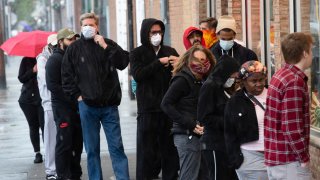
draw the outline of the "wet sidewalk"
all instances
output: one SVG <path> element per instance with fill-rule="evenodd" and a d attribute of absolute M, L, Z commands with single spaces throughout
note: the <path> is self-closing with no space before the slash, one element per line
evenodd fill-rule
<path fill-rule="evenodd" d="M 19 58 L 12 58 L 8 60 L 6 68 L 7 86 L 7 90 L 0 90 L 0 170 L 0 180 L 45 180 L 45 174 L 44 163 L 38 164 L 33 164 L 34 154 L 30 140 L 27 122 L 17 101 L 20 94 L 21 84 L 17 78 L 19 68 L 20 60 Z M 129 160 L 129 170 L 131 179 L 135 179 L 136 149 L 136 102 L 129 99 L 128 93 L 123 91 L 123 97 L 121 105 L 119 107 L 122 134 L 125 151 Z M 114 179 L 111 163 L 108 153 L 106 139 L 103 131 L 101 131 L 101 155 L 103 175 L 105 180 Z M 83 173 L 82 179 L 84 180 L 88 179 L 87 174 L 85 150 L 82 155 L 82 162 L 81 162 Z M 41 153 L 45 152 L 41 143 Z"/>

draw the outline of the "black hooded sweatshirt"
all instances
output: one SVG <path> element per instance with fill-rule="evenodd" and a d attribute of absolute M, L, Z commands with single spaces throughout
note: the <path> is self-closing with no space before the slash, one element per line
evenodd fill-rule
<path fill-rule="evenodd" d="M 150 42 L 149 34 L 151 27 L 155 24 L 159 24 L 163 32 L 165 31 L 165 27 L 162 21 L 150 18 L 143 20 L 141 28 L 141 41 L 142 45 L 134 49 L 130 54 L 130 61 L 131 73 L 133 77 L 137 83 L 137 89 L 136 93 L 138 109 L 138 113 L 143 113 L 162 112 L 160 105 L 163 97 L 168 89 L 170 80 L 172 76 L 172 66 L 170 65 L 166 67 L 159 61 L 159 58 L 165 57 L 169 57 L 170 55 L 179 56 L 175 49 L 168 46 L 163 45 L 163 37 L 162 35 L 161 47 L 157 55 L 152 46 Z"/>
<path fill-rule="evenodd" d="M 105 50 L 92 40 L 94 39 L 85 39 L 82 35 L 81 38 L 72 43 L 66 50 L 62 63 L 62 68 L 61 72 L 63 89 L 66 94 L 76 99 L 81 95 L 83 100 L 87 105 L 95 107 L 101 107 L 119 105 L 121 100 L 121 90 L 118 75 L 116 69 L 122 70 L 126 68 L 129 62 L 128 53 L 121 48 L 118 44 L 111 40 L 104 38 L 108 46 Z"/>
<path fill-rule="evenodd" d="M 41 98 L 39 92 L 37 80 L 37 72 L 33 72 L 33 68 L 36 64 L 37 62 L 35 58 L 27 57 L 23 57 L 23 58 L 20 65 L 18 78 L 21 83 L 23 83 L 21 91 L 21 94 L 19 98 L 19 103 L 32 104 L 37 106 L 41 105 Z"/>
<path fill-rule="evenodd" d="M 59 48 L 55 48 L 52 54 L 49 58 L 46 64 L 46 81 L 48 90 L 50 90 L 51 94 L 52 105 L 55 106 L 61 106 L 69 108 L 72 108 L 73 110 L 77 110 L 77 105 L 76 101 L 68 96 L 66 96 L 62 88 L 61 67 L 63 57 L 65 53 L 65 51 Z"/>
<path fill-rule="evenodd" d="M 217 60 L 219 61 L 220 57 L 225 54 L 226 54 L 234 58 L 238 61 L 239 65 L 241 65 L 247 61 L 254 60 L 258 60 L 258 58 L 254 51 L 251 50 L 235 42 L 234 43 L 233 47 L 228 51 L 223 50 L 220 45 L 218 40 L 215 46 L 214 45 L 211 49 L 211 51 Z"/>
<path fill-rule="evenodd" d="M 204 145 L 203 149 L 226 151 L 224 136 L 224 112 L 226 104 L 229 98 L 227 96 L 224 91 L 224 87 L 223 86 L 227 80 L 233 73 L 238 72 L 240 66 L 237 61 L 233 58 L 227 55 L 223 55 L 218 61 L 216 65 L 213 69 L 210 75 L 203 85 L 200 90 L 199 96 L 198 107 L 198 120 L 204 127 L 204 133 L 201 140 Z"/>

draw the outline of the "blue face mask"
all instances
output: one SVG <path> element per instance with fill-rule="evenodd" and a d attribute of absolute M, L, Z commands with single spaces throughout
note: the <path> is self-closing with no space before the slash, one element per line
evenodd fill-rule
<path fill-rule="evenodd" d="M 231 49 L 232 48 L 234 44 L 234 40 L 220 40 L 220 42 L 219 43 L 222 49 L 227 51 Z"/>

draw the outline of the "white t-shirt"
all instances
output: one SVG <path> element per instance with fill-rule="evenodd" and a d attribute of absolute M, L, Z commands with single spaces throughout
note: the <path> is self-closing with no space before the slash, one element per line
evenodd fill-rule
<path fill-rule="evenodd" d="M 253 102 L 255 105 L 255 109 L 257 117 L 258 122 L 259 134 L 259 140 L 246 143 L 241 145 L 241 148 L 246 150 L 259 151 L 264 151 L 264 114 L 265 112 L 260 106 Z M 264 89 L 262 93 L 260 95 L 256 96 L 254 96 L 265 108 L 266 106 L 266 101 L 267 93 L 267 89 Z"/>

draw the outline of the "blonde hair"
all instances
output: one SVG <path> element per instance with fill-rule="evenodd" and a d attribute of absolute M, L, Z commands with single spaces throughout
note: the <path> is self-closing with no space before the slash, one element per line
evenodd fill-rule
<path fill-rule="evenodd" d="M 207 49 L 200 45 L 196 45 L 194 46 L 193 46 L 182 55 L 179 59 L 179 61 L 175 65 L 173 71 L 172 70 L 173 75 L 175 75 L 183 69 L 183 67 L 188 67 L 188 66 L 192 61 L 196 61 L 201 63 L 201 61 L 197 58 L 194 55 L 194 54 L 196 51 L 200 51 L 204 53 L 209 61 L 211 65 L 209 73 L 215 65 L 216 63 L 216 61 L 213 55 L 210 50 Z"/>
<path fill-rule="evenodd" d="M 94 13 L 85 13 L 81 15 L 80 18 L 80 26 L 82 26 L 82 21 L 86 19 L 94 19 L 96 23 L 97 27 L 99 24 L 99 17 Z"/>

